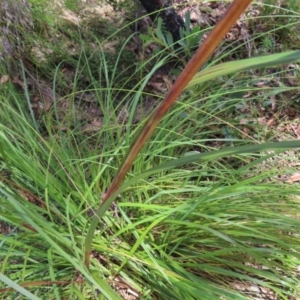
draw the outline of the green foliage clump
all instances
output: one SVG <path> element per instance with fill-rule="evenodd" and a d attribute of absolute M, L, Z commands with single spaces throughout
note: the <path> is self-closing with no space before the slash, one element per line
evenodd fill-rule
<path fill-rule="evenodd" d="M 292 93 L 300 86 L 271 85 L 263 91 L 256 82 L 272 82 L 275 74 L 266 72 L 273 65 L 298 64 L 300 59 L 299 51 L 290 52 L 220 64 L 244 46 L 240 44 L 235 48 L 221 48 L 219 57 L 213 58 L 209 65 L 197 74 L 141 152 L 120 188 L 106 204 L 98 210 L 102 197 L 109 187 L 132 141 L 162 97 L 145 88 L 167 59 L 177 54 L 167 33 L 162 31 L 144 38 L 145 43 L 159 42 L 163 49 L 154 53 L 149 61 L 135 62 L 133 54 L 126 48 L 130 39 L 129 30 L 113 32 L 113 24 L 106 21 L 93 24 L 86 21 L 83 27 L 62 20 L 55 22 L 48 20 L 48 16 L 44 16 L 45 25 L 41 24 L 21 38 L 27 46 L 15 63 L 22 71 L 15 80 L 0 76 L 0 287 L 3 298 L 16 298 L 22 295 L 30 299 L 46 298 L 53 299 L 119 299 L 127 293 L 139 299 L 253 299 L 256 295 L 233 289 L 236 283 L 263 288 L 281 299 L 299 298 L 300 286 L 298 270 L 300 258 L 299 235 L 299 189 L 297 183 L 289 184 L 282 176 L 297 173 L 298 164 L 292 164 L 291 155 L 298 161 L 299 141 L 272 143 L 277 138 L 270 128 L 259 122 L 258 107 L 272 96 Z M 93 217 L 99 222 L 92 237 L 93 251 L 90 256 L 90 271 L 85 267 L 86 239 Z M 183 32 L 182 50 L 189 56 L 193 44 L 197 45 L 196 32 Z M 32 1 L 34 24 L 39 24 L 36 18 L 49 2 Z M 101 26 L 108 27 L 110 23 L 112 36 L 101 38 Z M 290 76 L 290 69 L 281 68 L 275 75 L 284 78 Z M 76 1 L 67 1 L 68 10 L 76 11 Z M 1 74 L 10 74 L 5 65 L 1 65 Z M 269 101 L 263 108 L 271 109 Z M 36 57 L 40 50 L 44 56 Z"/>

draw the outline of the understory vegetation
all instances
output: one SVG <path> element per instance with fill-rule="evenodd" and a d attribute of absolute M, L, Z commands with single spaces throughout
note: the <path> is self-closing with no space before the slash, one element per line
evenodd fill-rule
<path fill-rule="evenodd" d="M 149 116 L 162 100 L 197 48 L 229 6 L 227 2 L 188 1 L 175 9 L 186 18 L 180 46 L 176 48 L 159 18 L 154 25 L 135 1 L 28 0 L 4 1 L 0 6 L 0 299 L 230 299 L 300 299 L 299 184 L 300 112 L 300 58 L 299 49 L 300 1 L 254 1 L 160 123 L 135 160 L 131 169 L 98 223 L 92 238 L 89 269 L 85 263 L 88 232 L 101 204 L 102 198 L 114 179 L 127 152 Z M 195 12 L 199 12 L 202 22 L 195 22 Z"/>

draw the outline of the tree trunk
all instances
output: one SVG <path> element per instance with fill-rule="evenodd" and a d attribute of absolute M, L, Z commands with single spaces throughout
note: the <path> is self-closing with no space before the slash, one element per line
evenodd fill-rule
<path fill-rule="evenodd" d="M 184 28 L 184 22 L 182 18 L 175 12 L 174 8 L 171 7 L 171 1 L 167 0 L 140 0 L 141 3 L 149 14 L 150 14 L 150 16 L 153 21 L 159 17 L 161 17 L 163 20 L 167 30 L 171 33 L 173 37 L 173 41 L 176 42 L 180 40 L 181 39 L 180 34 L 180 28 Z"/>

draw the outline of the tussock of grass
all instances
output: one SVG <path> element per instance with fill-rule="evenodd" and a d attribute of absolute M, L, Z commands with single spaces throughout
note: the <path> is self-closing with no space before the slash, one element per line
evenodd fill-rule
<path fill-rule="evenodd" d="M 246 131 L 237 118 L 242 111 L 255 119 L 252 108 L 261 101 L 261 94 L 252 82 L 262 77 L 245 72 L 235 76 L 225 76 L 209 84 L 195 85 L 186 91 L 167 117 L 161 122 L 155 135 L 141 152 L 120 191 L 120 195 L 100 221 L 94 237 L 90 273 L 84 266 L 84 241 L 93 216 L 98 208 L 102 194 L 109 186 L 131 141 L 141 125 L 137 123 L 137 110 L 141 110 L 139 121 L 148 113 L 141 108 L 146 98 L 151 96 L 154 106 L 160 97 L 142 91 L 146 83 L 159 66 L 141 65 L 141 69 L 120 81 L 119 59 L 113 67 L 106 55 L 91 54 L 84 46 L 77 60 L 72 60 L 75 67 L 71 83 L 65 81 L 59 65 L 49 71 L 53 74 L 53 101 L 50 107 L 39 113 L 28 109 L 33 100 L 31 91 L 16 88 L 9 82 L 0 86 L 0 222 L 10 230 L 1 230 L 0 239 L 0 289 L 4 298 L 15 298 L 23 293 L 26 298 L 69 299 L 98 299 L 100 290 L 107 299 L 119 299 L 116 290 L 145 299 L 251 299 L 252 295 L 246 295 L 233 289 L 232 283 L 238 281 L 269 288 L 281 299 L 299 295 L 299 277 L 297 270 L 299 263 L 299 190 L 297 184 L 290 185 L 274 179 L 276 175 L 296 173 L 295 166 L 284 166 L 279 171 L 275 163 L 268 166 L 267 156 L 259 142 L 272 141 L 273 133 L 261 134 L 262 123 L 249 124 Z M 101 114 L 97 115 L 100 123 L 93 123 L 78 110 L 82 108 L 82 97 L 91 93 Z M 226 148 L 233 151 L 230 156 L 211 150 Z M 23 82 L 27 77 L 28 67 L 23 65 Z M 293 91 L 294 87 L 281 87 L 281 92 Z M 87 87 L 81 84 L 82 75 L 86 79 Z M 121 110 L 126 111 L 126 117 L 120 118 Z M 1 66 L 3 73 L 9 72 L 6 66 Z M 278 94 L 280 88 L 270 86 L 269 91 L 277 89 Z M 93 43 L 102 45 L 96 36 Z M 70 88 L 62 94 L 64 84 Z M 150 70 L 150 74 L 143 75 L 145 69 Z M 99 63 L 96 77 L 95 62 Z M 76 40 L 84 45 L 84 38 Z M 281 150 L 274 145 L 275 153 Z M 96 130 L 86 126 L 96 125 Z"/>

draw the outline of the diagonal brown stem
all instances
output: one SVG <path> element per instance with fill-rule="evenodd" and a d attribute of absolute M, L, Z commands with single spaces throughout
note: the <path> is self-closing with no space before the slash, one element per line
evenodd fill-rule
<path fill-rule="evenodd" d="M 118 188 L 132 165 L 136 157 L 141 149 L 152 134 L 158 124 L 196 73 L 200 69 L 222 40 L 240 16 L 247 8 L 251 4 L 252 0 L 234 0 L 221 20 L 217 24 L 203 43 L 199 48 L 180 75 L 163 101 L 156 109 L 147 121 L 139 135 L 130 148 L 129 152 L 128 152 L 118 173 L 114 179 L 111 185 L 103 197 L 102 203 L 103 205 Z"/>

